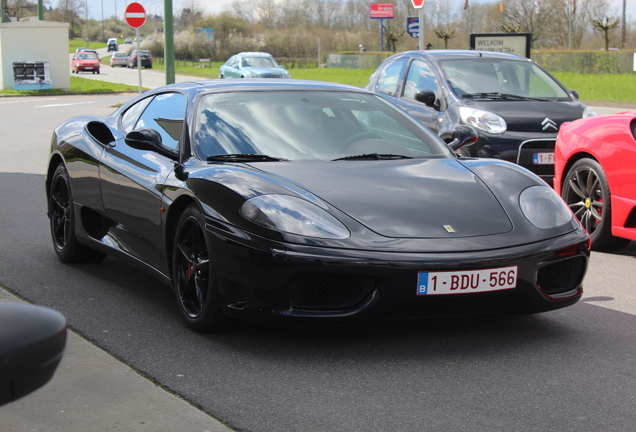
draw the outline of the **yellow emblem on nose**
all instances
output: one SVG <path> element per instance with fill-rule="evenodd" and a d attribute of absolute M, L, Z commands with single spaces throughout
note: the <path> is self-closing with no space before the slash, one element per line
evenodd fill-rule
<path fill-rule="evenodd" d="M 454 228 L 450 225 L 444 225 L 444 227 L 447 231 L 447 232 L 451 233 L 455 233 L 456 232 Z"/>
<path fill-rule="evenodd" d="M 591 201 L 588 197 L 585 201 L 585 204 L 586 208 L 590 208 L 591 206 Z"/>

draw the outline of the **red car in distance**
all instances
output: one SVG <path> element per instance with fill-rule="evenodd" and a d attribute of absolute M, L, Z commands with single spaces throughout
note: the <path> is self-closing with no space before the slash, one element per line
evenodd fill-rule
<path fill-rule="evenodd" d="M 100 64 L 99 57 L 96 53 L 87 51 L 79 51 L 74 53 L 72 61 L 71 69 L 72 73 L 86 72 L 90 72 L 100 74 Z"/>
<path fill-rule="evenodd" d="M 560 194 L 591 236 L 593 250 L 609 250 L 623 247 L 636 237 L 636 111 L 622 113 L 590 117 L 563 124 L 556 139 L 554 189 Z"/>

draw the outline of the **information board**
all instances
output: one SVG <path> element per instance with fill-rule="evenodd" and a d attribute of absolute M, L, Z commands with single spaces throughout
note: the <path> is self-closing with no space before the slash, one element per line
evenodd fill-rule
<path fill-rule="evenodd" d="M 13 61 L 14 85 L 14 90 L 35 90 L 48 89 L 52 88 L 50 65 L 50 61 Z"/>
<path fill-rule="evenodd" d="M 530 58 L 531 52 L 531 33 L 492 33 L 488 34 L 470 34 L 470 48 L 480 51 L 489 51 L 515 54 L 523 57 Z"/>

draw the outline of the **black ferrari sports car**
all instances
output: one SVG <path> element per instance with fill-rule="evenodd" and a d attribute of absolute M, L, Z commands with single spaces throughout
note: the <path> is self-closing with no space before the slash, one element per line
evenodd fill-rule
<path fill-rule="evenodd" d="M 403 111 L 368 90 L 342 85 L 308 81 L 247 79 L 233 82 L 217 80 L 170 85 L 140 95 L 104 118 L 88 116 L 76 117 L 58 126 L 53 133 L 46 185 L 51 233 L 55 252 L 63 262 L 101 260 L 108 254 L 148 271 L 175 289 L 179 309 L 189 326 L 198 331 L 212 331 L 226 326 L 228 316 L 281 323 L 318 325 L 441 314 L 483 312 L 537 313 L 572 305 L 580 298 L 589 256 L 589 237 L 560 197 L 537 176 L 509 161 L 460 157 L 453 151 L 476 140 L 475 132 L 461 125 L 448 145 Z"/>

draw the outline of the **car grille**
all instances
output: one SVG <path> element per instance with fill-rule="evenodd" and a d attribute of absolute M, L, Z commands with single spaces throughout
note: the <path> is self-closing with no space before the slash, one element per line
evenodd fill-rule
<path fill-rule="evenodd" d="M 351 275 L 312 273 L 305 273 L 294 276 L 290 282 L 289 297 L 290 305 L 296 309 L 327 310 L 347 309 L 359 303 L 370 294 L 375 285 L 374 279 L 370 277 Z"/>
<path fill-rule="evenodd" d="M 264 74 L 263 73 L 262 78 L 280 78 L 283 76 L 279 74 Z"/>
<path fill-rule="evenodd" d="M 546 265 L 539 270 L 537 278 L 537 285 L 546 295 L 555 295 L 565 293 L 576 289 L 578 286 L 583 276 L 585 268 L 585 258 L 580 256 Z"/>

